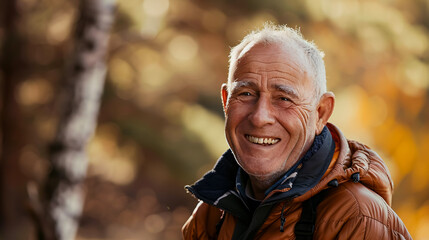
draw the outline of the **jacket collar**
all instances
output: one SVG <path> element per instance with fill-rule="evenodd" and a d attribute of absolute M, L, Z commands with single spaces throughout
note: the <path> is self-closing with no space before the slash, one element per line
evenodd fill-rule
<path fill-rule="evenodd" d="M 235 190 L 235 180 L 237 172 L 239 166 L 236 162 L 231 149 L 228 149 L 217 161 L 217 162 L 212 170 L 208 172 L 200 179 L 190 186 L 188 185 L 184 188 L 191 193 L 197 198 L 209 204 L 214 205 L 215 201 L 225 194 L 227 192 L 231 190 Z"/>

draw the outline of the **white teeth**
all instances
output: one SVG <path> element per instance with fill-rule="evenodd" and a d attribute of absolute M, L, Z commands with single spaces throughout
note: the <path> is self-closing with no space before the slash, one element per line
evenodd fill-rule
<path fill-rule="evenodd" d="M 247 135 L 246 134 L 246 138 L 251 142 L 257 144 L 266 144 L 271 145 L 276 143 L 280 140 L 279 139 L 271 138 L 258 138 L 253 136 Z"/>

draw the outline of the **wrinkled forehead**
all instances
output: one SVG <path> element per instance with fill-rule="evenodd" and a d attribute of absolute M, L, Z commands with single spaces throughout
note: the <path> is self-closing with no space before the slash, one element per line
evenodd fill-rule
<path fill-rule="evenodd" d="M 254 44 L 247 47 L 239 54 L 234 74 L 234 76 L 241 73 L 251 71 L 257 71 L 261 70 L 266 71 L 292 71 L 298 75 L 303 75 L 309 72 L 309 66 L 303 53 L 298 47 L 293 45 L 287 46 L 275 43 L 273 44 L 268 44 L 260 43 L 258 44 Z"/>

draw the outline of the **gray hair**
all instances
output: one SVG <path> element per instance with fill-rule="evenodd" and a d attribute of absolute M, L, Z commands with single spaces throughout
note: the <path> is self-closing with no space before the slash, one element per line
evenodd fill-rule
<path fill-rule="evenodd" d="M 304 56 L 302 60 L 305 65 L 309 66 L 310 73 L 313 78 L 315 85 L 315 89 L 317 98 L 327 91 L 326 82 L 326 75 L 324 61 L 323 62 L 324 53 L 318 49 L 316 45 L 312 42 L 305 40 L 299 30 L 293 29 L 284 25 L 280 26 L 271 24 L 265 24 L 261 30 L 254 31 L 247 35 L 243 39 L 239 44 L 232 48 L 229 57 L 228 89 L 229 87 L 230 89 L 233 78 L 233 74 L 236 69 L 238 61 L 247 52 L 254 46 L 260 43 L 269 44 L 280 44 L 284 47 L 291 49 Z M 229 88 L 229 93 L 231 92 Z"/>

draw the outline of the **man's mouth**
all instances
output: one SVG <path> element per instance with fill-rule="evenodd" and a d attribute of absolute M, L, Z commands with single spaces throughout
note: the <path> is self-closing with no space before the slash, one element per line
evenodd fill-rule
<path fill-rule="evenodd" d="M 262 145 L 271 145 L 275 144 L 281 140 L 278 138 L 261 138 L 249 135 L 246 134 L 245 136 L 247 140 L 251 142 L 252 143 Z"/>

